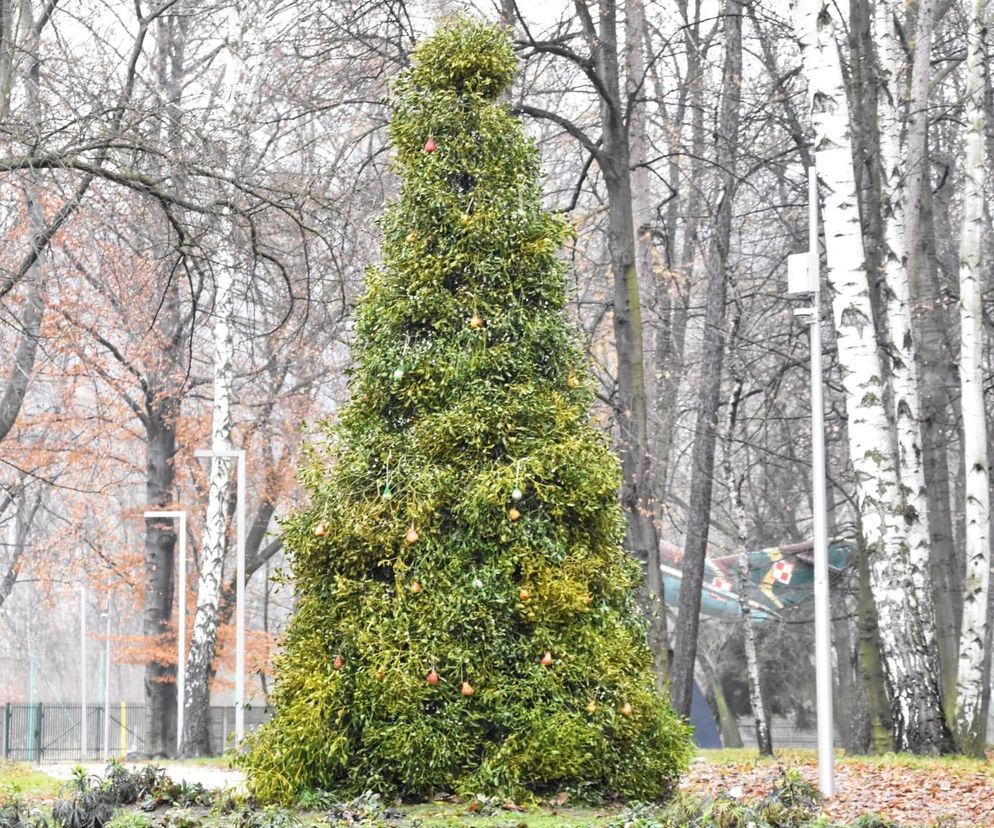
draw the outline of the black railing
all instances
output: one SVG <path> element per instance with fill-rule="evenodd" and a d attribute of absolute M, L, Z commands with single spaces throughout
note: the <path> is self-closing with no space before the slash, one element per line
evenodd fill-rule
<path fill-rule="evenodd" d="M 108 756 L 123 759 L 147 756 L 145 735 L 147 731 L 146 710 L 144 704 L 114 703 L 105 711 L 104 704 L 86 705 L 86 745 L 82 744 L 83 730 L 80 704 L 39 703 L 5 703 L 0 714 L 0 756 L 10 761 L 59 762 L 99 761 Z M 211 752 L 219 756 L 229 743 L 234 727 L 234 707 L 211 707 Z M 245 710 L 246 727 L 250 729 L 267 720 L 271 714 L 271 708 L 253 707 Z M 108 712 L 108 726 L 105 728 L 105 716 Z"/>

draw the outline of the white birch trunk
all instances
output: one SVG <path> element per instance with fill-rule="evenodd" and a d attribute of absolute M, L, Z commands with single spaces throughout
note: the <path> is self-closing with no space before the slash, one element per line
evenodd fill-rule
<path fill-rule="evenodd" d="M 181 750 L 184 755 L 201 755 L 209 750 L 207 710 L 209 706 L 209 679 L 216 651 L 219 606 L 224 579 L 224 566 L 227 548 L 227 513 L 232 490 L 231 473 L 235 459 L 215 457 L 211 459 L 207 511 L 204 529 L 196 611 L 186 671 L 188 686 L 186 695 L 185 726 Z M 231 210 L 225 207 L 218 221 L 212 334 L 214 349 L 212 429 L 211 449 L 215 451 L 231 451 L 234 340 L 233 332 L 234 292 L 240 258 L 235 239 L 235 228 Z M 243 52 L 248 25 L 243 10 L 230 9 L 228 46 L 224 54 L 223 102 L 224 134 L 232 137 L 227 148 L 229 174 L 236 175 L 237 151 L 243 144 L 240 120 L 245 104 L 253 99 L 258 80 L 258 59 L 253 72 Z"/>
<path fill-rule="evenodd" d="M 990 556 L 989 464 L 983 382 L 982 289 L 981 244 L 984 216 L 984 146 L 986 122 L 984 100 L 986 87 L 985 66 L 986 0 L 974 0 L 969 27 L 963 208 L 959 263 L 961 341 L 960 368 L 965 486 L 966 560 L 955 713 L 956 736 L 960 750 L 977 753 L 984 749 L 986 724 L 981 715 L 983 694 L 985 648 L 988 644 L 987 615 Z"/>
<path fill-rule="evenodd" d="M 760 755 L 772 755 L 772 745 L 762 691 L 758 654 L 750 604 L 746 590 L 749 574 L 747 546 L 748 540 L 747 522 L 740 481 L 735 478 L 732 460 L 732 451 L 737 412 L 741 400 L 742 380 L 737 379 L 732 398 L 729 402 L 723 458 L 723 471 L 732 502 L 737 539 L 736 553 L 737 557 L 736 589 L 740 610 L 740 622 L 744 643 L 750 700 L 753 714 L 757 743 Z M 730 344 L 734 353 L 735 342 L 733 333 Z"/>
<path fill-rule="evenodd" d="M 933 753 L 948 749 L 948 737 L 942 713 L 937 660 L 922 621 L 919 597 L 925 593 L 921 580 L 927 574 L 913 568 L 904 523 L 903 504 L 891 422 L 888 417 L 882 367 L 879 360 L 869 294 L 853 166 L 848 105 L 835 34 L 836 15 L 848 17 L 848 3 L 829 4 L 821 0 L 796 0 L 793 9 L 809 96 L 815 137 L 816 164 L 823 191 L 828 277 L 847 409 L 850 456 L 856 475 L 856 498 L 870 558 L 871 583 L 878 611 L 882 661 L 890 695 L 896 749 Z"/>
<path fill-rule="evenodd" d="M 890 404 L 896 439 L 898 474 L 904 499 L 904 520 L 914 585 L 918 593 L 918 605 L 928 646 L 935 647 L 935 625 L 930 566 L 930 537 L 921 433 L 921 412 L 917 371 L 917 348 L 913 333 L 905 216 L 903 125 L 901 119 L 902 81 L 900 72 L 909 70 L 895 27 L 895 15 L 899 12 L 889 0 L 878 0 L 873 7 L 874 40 L 878 50 L 878 112 L 880 137 L 882 218 L 884 243 L 883 264 L 889 344 L 891 389 Z"/>

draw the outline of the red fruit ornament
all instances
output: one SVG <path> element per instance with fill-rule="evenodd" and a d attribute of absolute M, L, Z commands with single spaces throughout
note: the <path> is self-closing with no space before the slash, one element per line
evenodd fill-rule
<path fill-rule="evenodd" d="M 545 651 L 545 652 L 540 661 L 543 666 L 548 667 L 552 665 L 554 660 L 552 655 L 550 651 Z"/>
<path fill-rule="evenodd" d="M 428 684 L 434 686 L 439 683 L 439 677 L 436 671 L 433 668 L 430 673 L 427 675 L 426 680 Z"/>
<path fill-rule="evenodd" d="M 461 684 L 461 694 L 465 697 L 471 697 L 475 692 L 473 688 L 468 681 L 463 681 Z"/>
<path fill-rule="evenodd" d="M 434 153 L 437 148 L 437 144 L 433 138 L 429 138 L 424 146 L 424 152 L 430 154 Z"/>
<path fill-rule="evenodd" d="M 338 670 L 342 669 L 344 665 L 344 660 L 340 655 L 336 655 L 334 662 L 334 668 Z"/>

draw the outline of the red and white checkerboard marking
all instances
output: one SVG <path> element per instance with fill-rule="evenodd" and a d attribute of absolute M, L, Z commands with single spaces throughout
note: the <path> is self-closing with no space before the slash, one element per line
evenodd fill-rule
<path fill-rule="evenodd" d="M 731 580 L 720 574 L 714 576 L 712 582 L 712 586 L 717 589 L 728 592 L 732 592 L 734 584 Z"/>
<path fill-rule="evenodd" d="M 785 585 L 790 583 L 795 566 L 794 563 L 783 560 L 778 560 L 773 565 L 771 570 L 773 579 Z"/>

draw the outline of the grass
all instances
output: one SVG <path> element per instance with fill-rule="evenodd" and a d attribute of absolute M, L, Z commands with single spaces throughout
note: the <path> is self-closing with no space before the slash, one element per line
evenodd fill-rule
<path fill-rule="evenodd" d="M 12 796 L 18 796 L 28 801 L 51 800 L 56 798 L 63 783 L 59 780 L 39 770 L 34 765 L 27 763 L 18 763 L 0 759 L 0 801 Z"/>
<path fill-rule="evenodd" d="M 834 753 L 836 764 L 866 767 L 897 767 L 927 770 L 944 770 L 950 772 L 978 772 L 991 773 L 994 767 L 989 760 L 961 755 L 933 756 L 922 756 L 906 753 L 888 753 L 880 755 L 848 755 L 840 749 Z M 749 764 L 773 764 L 780 763 L 788 766 L 817 765 L 817 755 L 814 750 L 794 749 L 774 749 L 774 757 L 760 757 L 756 748 L 724 748 L 699 750 L 698 757 L 710 763 L 729 766 Z"/>
<path fill-rule="evenodd" d="M 617 818 L 619 813 L 618 809 L 562 808 L 553 809 L 537 807 L 527 808 L 521 812 L 499 810 L 487 815 L 470 812 L 466 804 L 431 803 L 404 807 L 404 812 L 410 822 L 428 828 L 455 828 L 459 826 L 478 828 L 507 828 L 521 826 L 533 828 L 593 828 L 606 825 Z"/>

